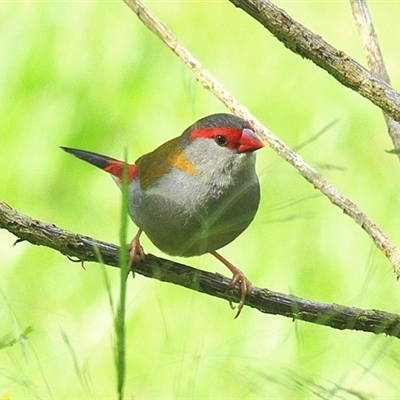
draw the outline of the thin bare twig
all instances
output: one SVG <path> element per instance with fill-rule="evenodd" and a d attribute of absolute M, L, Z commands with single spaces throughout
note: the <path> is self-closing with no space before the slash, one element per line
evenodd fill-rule
<path fill-rule="evenodd" d="M 355 19 L 358 32 L 361 39 L 366 56 L 368 65 L 371 71 L 389 84 L 390 84 L 390 79 L 386 69 L 378 39 L 367 4 L 365 0 L 350 0 L 354 19 Z M 400 123 L 388 115 L 384 112 L 384 117 L 388 128 L 388 132 L 396 149 L 400 148 Z"/>
<path fill-rule="evenodd" d="M 260 288 L 253 286 L 251 294 L 246 298 L 246 305 L 265 313 L 279 315 L 330 327 L 341 330 L 347 329 L 356 330 L 378 334 L 383 333 L 400 339 L 400 315 L 376 310 L 369 310 L 317 302 Z M 70 258 L 75 258 L 81 262 L 98 261 L 100 257 L 105 264 L 115 267 L 119 265 L 119 248 L 114 245 L 58 228 L 54 225 L 35 220 L 18 212 L 6 204 L 0 201 L 0 226 L 18 237 L 17 242 L 27 241 L 33 244 L 49 247 L 60 252 Z M 221 275 L 199 270 L 191 267 L 147 254 L 144 261 L 137 261 L 134 266 L 135 272 L 147 277 L 174 284 L 215 297 L 238 302 L 240 298 L 239 290 L 227 291 L 231 280 Z"/>
<path fill-rule="evenodd" d="M 170 31 L 160 22 L 156 18 L 139 0 L 123 0 L 132 9 L 147 28 L 154 32 L 190 69 L 201 84 L 212 93 L 235 114 L 250 122 L 255 130 L 272 149 L 285 160 L 299 171 L 302 176 L 329 199 L 332 203 L 341 209 L 366 231 L 376 245 L 390 261 L 397 276 L 400 277 L 400 251 L 380 229 L 352 202 L 344 196 L 317 171 L 304 161 L 302 157 L 294 152 L 252 115 L 247 108 L 237 102 L 233 97 L 184 47 Z"/>

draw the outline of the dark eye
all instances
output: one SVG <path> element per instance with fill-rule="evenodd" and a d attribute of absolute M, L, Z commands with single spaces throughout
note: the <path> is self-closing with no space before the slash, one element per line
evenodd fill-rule
<path fill-rule="evenodd" d="M 227 145 L 228 141 L 226 137 L 226 136 L 218 134 L 214 137 L 215 142 L 220 146 L 222 147 Z"/>

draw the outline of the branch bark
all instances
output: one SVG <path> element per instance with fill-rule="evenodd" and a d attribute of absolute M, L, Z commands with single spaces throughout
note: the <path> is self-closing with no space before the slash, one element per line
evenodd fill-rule
<path fill-rule="evenodd" d="M 260 23 L 288 48 L 298 55 L 310 60 L 333 76 L 337 80 L 345 86 L 355 91 L 375 104 L 396 121 L 400 121 L 400 94 L 378 76 L 370 72 L 345 53 L 335 48 L 292 18 L 284 11 L 276 6 L 268 0 L 229 0 L 236 6 L 242 9 Z"/>
<path fill-rule="evenodd" d="M 317 302 L 290 295 L 279 293 L 253 286 L 251 294 L 245 304 L 264 313 L 286 316 L 294 320 L 301 320 L 341 330 L 347 329 L 389 335 L 400 339 L 400 315 L 376 310 L 369 310 Z M 104 264 L 114 267 L 118 267 L 118 246 L 64 230 L 53 225 L 33 219 L 26 215 L 20 213 L 3 202 L 0 202 L 0 228 L 5 229 L 18 237 L 17 242 L 27 241 L 33 244 L 49 247 L 69 257 L 73 257 L 82 262 L 98 262 L 99 257 Z M 134 264 L 135 272 L 147 277 L 174 284 L 215 297 L 231 301 L 238 302 L 240 298 L 239 290 L 228 291 L 230 279 L 217 274 L 199 270 L 195 268 L 148 254 L 144 260 Z"/>

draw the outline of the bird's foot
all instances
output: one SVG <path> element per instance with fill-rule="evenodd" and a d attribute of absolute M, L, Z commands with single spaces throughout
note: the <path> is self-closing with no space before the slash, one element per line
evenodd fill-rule
<path fill-rule="evenodd" d="M 241 296 L 237 308 L 237 312 L 235 316 L 235 320 L 239 316 L 244 305 L 245 304 L 246 296 L 251 293 L 252 285 L 249 279 L 245 276 L 243 272 L 215 251 L 211 253 L 219 260 L 234 274 L 228 288 L 229 291 L 234 288 L 238 283 L 240 288 L 240 294 Z M 231 307 L 234 308 L 231 301 L 230 302 Z"/>
<path fill-rule="evenodd" d="M 139 261 L 143 261 L 145 257 L 145 254 L 143 248 L 140 244 L 140 240 L 139 239 L 142 232 L 140 228 L 137 233 L 132 240 L 128 245 L 129 257 L 127 271 L 128 269 L 128 275 L 130 271 L 134 276 L 133 267 L 133 263 Z"/>
<path fill-rule="evenodd" d="M 236 269 L 236 273 L 235 271 L 229 286 L 229 290 L 233 289 L 237 283 L 239 284 L 241 297 L 237 307 L 237 312 L 235 316 L 235 320 L 240 314 L 242 309 L 245 303 L 246 296 L 250 294 L 251 293 L 252 285 L 249 279 L 245 276 L 241 270 L 235 267 Z M 232 308 L 234 308 L 231 302 L 230 303 Z"/>

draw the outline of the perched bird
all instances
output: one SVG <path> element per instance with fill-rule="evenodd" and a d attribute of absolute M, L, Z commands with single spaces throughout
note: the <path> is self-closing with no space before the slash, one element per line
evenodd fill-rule
<path fill-rule="evenodd" d="M 129 215 L 139 229 L 130 245 L 129 269 L 137 258 L 143 259 L 145 255 L 139 241 L 141 233 L 145 232 L 154 245 L 167 254 L 188 257 L 210 253 L 227 266 L 233 275 L 230 285 L 232 289 L 238 282 L 241 292 L 241 297 L 235 319 L 239 315 L 245 301 L 245 297 L 251 292 L 251 283 L 242 272 L 215 251 L 230 243 L 249 226 L 257 211 L 260 199 L 260 190 L 258 178 L 255 169 L 255 150 L 262 148 L 263 144 L 255 135 L 249 123 L 233 115 L 223 113 L 210 115 L 199 120 L 188 128 L 179 136 L 165 143 L 153 151 L 140 157 L 135 163 L 126 165 L 121 161 L 91 152 L 64 147 L 60 147 L 65 151 L 111 174 L 120 187 L 124 170 L 126 166 L 129 192 Z"/>

